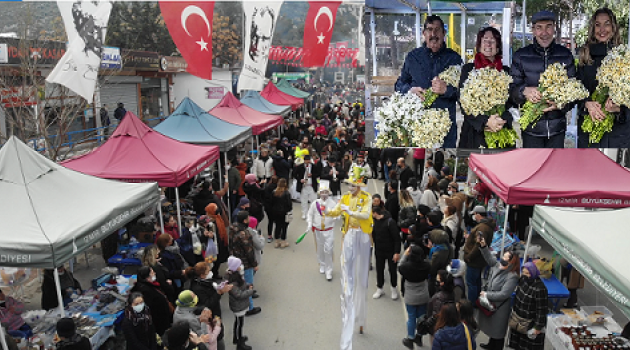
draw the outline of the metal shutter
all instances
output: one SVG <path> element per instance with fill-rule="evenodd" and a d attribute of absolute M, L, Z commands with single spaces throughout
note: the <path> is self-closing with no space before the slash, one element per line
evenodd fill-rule
<path fill-rule="evenodd" d="M 122 102 L 126 110 L 138 115 L 138 94 L 137 83 L 133 81 L 117 81 L 109 78 L 108 81 L 102 81 L 100 91 L 101 104 L 106 104 L 108 108 L 111 117 L 113 117 L 113 112 L 116 108 L 118 103 Z"/>

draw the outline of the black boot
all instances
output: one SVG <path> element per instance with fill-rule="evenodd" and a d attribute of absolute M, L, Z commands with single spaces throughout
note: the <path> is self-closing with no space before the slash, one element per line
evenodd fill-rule
<path fill-rule="evenodd" d="M 422 347 L 423 346 L 422 335 L 417 334 L 413 340 L 416 345 L 420 347 Z"/>
<path fill-rule="evenodd" d="M 248 340 L 248 337 L 246 336 L 242 336 L 241 339 L 244 343 L 245 342 Z M 235 338 L 233 338 L 233 344 L 238 344 L 238 340 Z"/>
<path fill-rule="evenodd" d="M 240 339 L 237 345 L 237 350 L 252 350 L 252 347 L 244 343 L 246 342 L 245 337 L 244 337 Z"/>

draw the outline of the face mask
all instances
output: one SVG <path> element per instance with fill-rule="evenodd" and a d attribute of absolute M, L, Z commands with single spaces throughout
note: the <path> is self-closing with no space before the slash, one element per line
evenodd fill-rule
<path fill-rule="evenodd" d="M 320 194 L 320 197 L 322 201 L 326 201 L 329 197 L 329 195 L 327 194 Z"/>
<path fill-rule="evenodd" d="M 242 264 L 239 268 L 239 273 L 242 275 L 244 275 L 244 268 Z"/>
<path fill-rule="evenodd" d="M 225 168 L 227 170 L 229 170 L 230 169 L 230 165 L 226 165 Z"/>
<path fill-rule="evenodd" d="M 141 303 L 132 307 L 135 312 L 138 313 L 142 312 L 143 311 L 145 306 L 144 302 L 142 303 Z"/>
<path fill-rule="evenodd" d="M 508 261 L 504 259 L 500 259 L 500 262 L 501 266 L 506 267 L 509 265 L 509 261 Z"/>
<path fill-rule="evenodd" d="M 63 276 L 65 274 L 65 270 L 60 272 L 58 270 L 58 275 L 61 276 Z"/>
<path fill-rule="evenodd" d="M 150 279 L 151 282 L 155 282 L 156 280 L 156 276 L 154 275 L 155 276 L 151 276 Z"/>
<path fill-rule="evenodd" d="M 451 190 L 452 191 L 448 191 L 449 196 L 452 196 L 453 195 L 453 191 Z"/>

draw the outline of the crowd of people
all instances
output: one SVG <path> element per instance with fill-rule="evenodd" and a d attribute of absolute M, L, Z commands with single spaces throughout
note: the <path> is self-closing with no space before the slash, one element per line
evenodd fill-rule
<path fill-rule="evenodd" d="M 539 122 L 529 125 L 521 133 L 523 148 L 563 148 L 567 121 L 566 114 L 578 105 L 578 147 L 615 148 L 627 148 L 630 144 L 630 110 L 625 106 L 616 105 L 609 97 L 603 105 L 592 97 L 597 85 L 596 73 L 606 55 L 613 48 L 621 44 L 620 26 L 614 13 L 609 8 L 601 8 L 591 16 L 588 26 L 588 34 L 585 45 L 579 49 L 577 63 L 572 52 L 556 42 L 557 17 L 553 12 L 541 11 L 532 16 L 533 43 L 514 52 L 511 69 L 502 63 L 502 34 L 491 26 L 482 28 L 477 34 L 474 61 L 463 66 L 459 86 L 454 88 L 436 76 L 450 66 L 463 64 L 459 55 L 445 45 L 444 38 L 446 33 L 443 20 L 438 16 L 429 16 L 424 23 L 423 33 L 424 43 L 422 47 L 413 50 L 408 54 L 400 76 L 395 85 L 396 91 L 403 93 L 412 92 L 424 99 L 425 93 L 430 90 L 438 95 L 432 107 L 448 109 L 452 125 L 443 142 L 444 148 L 459 148 L 472 149 L 487 146 L 484 136 L 485 131 L 497 132 L 504 128 L 512 128 L 513 118 L 509 108 L 521 106 L 528 101 L 532 103 L 546 102 L 548 106 Z M 510 87 L 509 97 L 502 114 L 472 116 L 464 113 L 464 121 L 459 131 L 456 121 L 456 106 L 459 97 L 458 90 L 462 88 L 471 72 L 483 68 L 490 68 L 509 73 L 514 81 Z M 570 78 L 576 78 L 587 88 L 589 97 L 583 100 L 568 104 L 559 108 L 554 101 L 542 101 L 543 97 L 538 88 L 540 75 L 548 66 L 558 62 L 564 65 Z M 604 120 L 606 111 L 614 116 L 612 130 L 604 135 L 600 142 L 590 143 L 588 134 L 580 127 L 586 117 L 597 121 Z"/>

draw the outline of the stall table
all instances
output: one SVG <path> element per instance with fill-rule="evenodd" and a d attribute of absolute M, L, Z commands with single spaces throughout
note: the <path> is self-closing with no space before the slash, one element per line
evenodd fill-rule
<path fill-rule="evenodd" d="M 140 259 L 136 257 L 134 252 L 148 246 L 152 243 L 139 243 L 132 246 L 120 246 L 118 253 L 114 255 L 108 259 L 108 265 L 117 267 L 120 274 L 123 274 L 126 267 L 129 266 L 142 266 L 142 263 Z M 130 252 L 126 256 L 121 253 L 121 251 L 126 251 Z"/>

